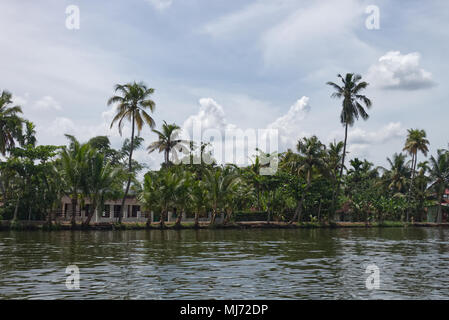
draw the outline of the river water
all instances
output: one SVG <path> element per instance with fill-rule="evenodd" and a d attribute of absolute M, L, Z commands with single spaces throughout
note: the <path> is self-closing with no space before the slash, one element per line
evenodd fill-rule
<path fill-rule="evenodd" d="M 449 299 L 449 229 L 429 228 L 374 228 L 370 229 L 237 230 L 119 231 L 0 232 L 0 299 Z M 75 264 L 80 272 L 79 289 L 66 286 L 66 267 Z M 368 265 L 370 271 L 378 269 L 379 288 L 372 289 L 372 281 L 367 289 L 366 279 L 377 274 L 366 273 Z"/>

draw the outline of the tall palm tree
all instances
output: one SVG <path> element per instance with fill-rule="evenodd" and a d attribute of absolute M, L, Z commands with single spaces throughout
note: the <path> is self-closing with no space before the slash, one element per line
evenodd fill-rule
<path fill-rule="evenodd" d="M 437 158 L 435 158 L 432 155 L 430 159 L 431 166 L 430 173 L 430 177 L 432 182 L 431 186 L 435 191 L 437 195 L 438 205 L 437 221 L 439 224 L 442 220 L 442 201 L 444 193 L 446 188 L 449 188 L 449 151 L 441 149 L 437 151 Z"/>
<path fill-rule="evenodd" d="M 285 165 L 293 173 L 304 178 L 306 185 L 301 197 L 297 205 L 294 216 L 290 222 L 293 223 L 297 218 L 299 223 L 301 220 L 303 205 L 305 198 L 311 184 L 313 172 L 322 170 L 324 166 L 325 152 L 325 147 L 315 135 L 310 138 L 305 137 L 297 142 L 297 148 L 298 154 L 293 154 Z"/>
<path fill-rule="evenodd" d="M 111 97 L 106 104 L 111 105 L 117 105 L 116 110 L 116 114 L 111 123 L 111 128 L 117 121 L 120 135 L 122 135 L 123 120 L 125 119 L 131 122 L 131 141 L 128 162 L 128 173 L 129 175 L 124 195 L 122 200 L 119 218 L 119 223 L 121 223 L 125 207 L 125 201 L 129 191 L 132 177 L 132 158 L 134 146 L 135 130 L 136 126 L 139 135 L 145 123 L 151 127 L 149 128 L 154 128 L 155 124 L 154 120 L 147 112 L 147 110 L 154 112 L 155 106 L 155 102 L 149 98 L 154 92 L 154 88 L 149 88 L 142 82 L 138 83 L 135 82 L 122 85 L 118 83 L 115 87 L 115 92 L 120 94 Z"/>
<path fill-rule="evenodd" d="M 0 98 L 0 154 L 5 155 L 6 151 L 11 148 L 15 146 L 15 139 L 19 139 L 22 135 L 22 127 L 23 119 L 17 115 L 23 112 L 20 106 L 14 106 L 10 107 L 9 105 L 12 104 L 12 94 L 7 91 L 2 91 Z"/>
<path fill-rule="evenodd" d="M 345 128 L 345 134 L 343 151 L 342 164 L 340 170 L 340 179 L 337 188 L 337 193 L 338 193 L 343 172 L 346 153 L 348 132 L 348 127 L 353 125 L 355 121 L 361 117 L 363 120 L 367 120 L 369 116 L 362 105 L 363 104 L 368 110 L 372 105 L 371 99 L 360 93 L 367 88 L 369 84 L 362 80 L 362 76 L 354 73 L 347 73 L 344 78 L 341 74 L 337 74 L 343 85 L 341 86 L 333 82 L 327 82 L 327 84 L 334 88 L 335 92 L 330 97 L 335 98 L 342 99 L 342 110 L 340 116 L 340 122 Z"/>
<path fill-rule="evenodd" d="M 426 157 L 429 150 L 428 147 L 430 143 L 426 138 L 426 133 L 424 130 L 414 129 L 409 129 L 406 141 L 403 150 L 409 153 L 412 157 L 412 161 L 411 165 L 412 171 L 409 189 L 407 198 L 410 203 L 410 198 L 413 186 L 415 175 L 416 174 L 417 158 L 418 152 L 422 152 Z M 409 219 L 409 213 L 410 209 L 407 209 L 407 213 L 406 220 L 407 222 Z"/>
<path fill-rule="evenodd" d="M 159 153 L 164 152 L 164 161 L 165 165 L 169 165 L 170 163 L 169 157 L 171 152 L 176 156 L 177 152 L 176 148 L 186 148 L 190 142 L 188 142 L 179 138 L 180 128 L 177 124 L 168 124 L 164 120 L 161 132 L 155 129 L 151 130 L 158 135 L 158 140 L 150 144 L 147 149 L 149 153 L 151 153 L 158 149 Z"/>

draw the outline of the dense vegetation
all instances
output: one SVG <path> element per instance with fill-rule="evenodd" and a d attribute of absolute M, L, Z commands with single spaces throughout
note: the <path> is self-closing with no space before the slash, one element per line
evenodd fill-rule
<path fill-rule="evenodd" d="M 203 161 L 205 156 L 210 156 L 210 145 L 206 142 L 196 143 L 178 139 L 179 125 L 164 123 L 159 131 L 151 115 L 157 106 L 150 98 L 154 90 L 139 82 L 116 86 L 114 95 L 107 102 L 118 110 L 110 126 L 117 124 L 120 135 L 125 121 L 131 124 L 131 136 L 126 138 L 120 150 L 113 149 L 107 136 L 98 136 L 82 143 L 72 136 L 66 135 L 68 142 L 66 146 L 38 145 L 34 124 L 23 118 L 21 107 L 12 105 L 12 94 L 3 90 L 0 99 L 0 153 L 2 157 L 0 164 L 0 218 L 14 220 L 47 220 L 51 225 L 52 213 L 59 209 L 62 195 L 70 197 L 73 205 L 83 205 L 86 199 L 91 200 L 84 226 L 89 225 L 96 210 L 101 211 L 106 199 L 125 199 L 128 194 L 136 195 L 146 210 L 161 216 L 161 228 L 168 212 L 175 212 L 177 216 L 176 224 L 181 225 L 183 212 L 195 217 L 195 225 L 210 213 L 210 223 L 215 224 L 218 215 L 225 214 L 224 224 L 229 223 L 238 215 L 250 212 L 263 212 L 266 221 L 313 222 L 330 222 L 338 218 L 350 221 L 378 222 L 391 221 L 422 221 L 426 218 L 425 207 L 438 206 L 436 221 L 441 222 L 444 209 L 441 205 L 445 191 L 449 186 L 449 150 L 442 149 L 425 161 L 417 161 L 420 155 L 427 157 L 429 144 L 424 130 L 410 128 L 402 150 L 387 159 L 389 168 L 377 167 L 366 159 L 351 159 L 346 163 L 348 128 L 360 118 L 367 120 L 369 116 L 365 108 L 370 109 L 372 101 L 362 93 L 369 85 L 358 75 L 339 76 L 342 85 L 331 82 L 327 83 L 334 89 L 333 98 L 341 99 L 341 112 L 340 121 L 345 130 L 344 142 L 335 141 L 326 146 L 315 136 L 303 138 L 297 141 L 296 148 L 279 154 L 279 170 L 273 175 L 261 175 L 262 159 L 271 156 L 258 149 L 251 166 L 219 165 Z M 148 171 L 141 182 L 136 177 L 147 167 L 133 159 L 133 151 L 144 146 L 144 140 L 138 135 L 145 126 L 151 128 L 158 138 L 147 146 L 148 153 L 157 151 L 165 155 L 159 171 Z M 201 159 L 200 164 L 174 164 L 171 160 L 180 144 L 190 150 L 190 158 Z M 76 225 L 74 208 L 71 225 Z M 122 209 L 118 223 L 124 214 Z"/>

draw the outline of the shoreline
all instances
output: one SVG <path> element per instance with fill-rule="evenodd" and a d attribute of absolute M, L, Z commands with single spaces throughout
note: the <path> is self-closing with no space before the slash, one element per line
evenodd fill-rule
<path fill-rule="evenodd" d="M 382 223 L 348 222 L 321 223 L 315 222 L 307 222 L 290 224 L 286 222 L 274 222 L 259 221 L 237 222 L 229 223 L 225 225 L 221 224 L 210 226 L 209 223 L 202 223 L 196 228 L 193 222 L 183 223 L 179 226 L 174 223 L 166 223 L 165 228 L 161 229 L 159 223 L 153 223 L 149 226 L 145 223 L 125 222 L 121 224 L 111 223 L 94 223 L 87 227 L 78 224 L 74 229 L 69 223 L 54 224 L 49 227 L 47 223 L 43 222 L 29 221 L 19 221 L 12 225 L 10 221 L 0 221 L 0 231 L 115 231 L 138 230 L 200 230 L 211 230 L 215 229 L 222 230 L 273 229 L 322 229 L 359 228 L 390 228 L 429 227 L 435 228 L 436 227 L 444 228 L 449 227 L 449 223 L 440 223 L 420 222 L 408 223 L 397 221 L 386 221 Z"/>

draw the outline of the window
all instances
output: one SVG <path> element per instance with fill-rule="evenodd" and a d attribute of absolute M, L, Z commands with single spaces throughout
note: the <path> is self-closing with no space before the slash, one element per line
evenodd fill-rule
<path fill-rule="evenodd" d="M 104 217 L 108 217 L 109 219 L 110 215 L 110 205 L 105 205 L 104 208 L 102 216 Z"/>
<path fill-rule="evenodd" d="M 132 208 L 131 216 L 133 217 L 137 217 L 137 212 L 141 211 L 140 210 L 140 206 L 136 205 L 133 205 Z"/>

